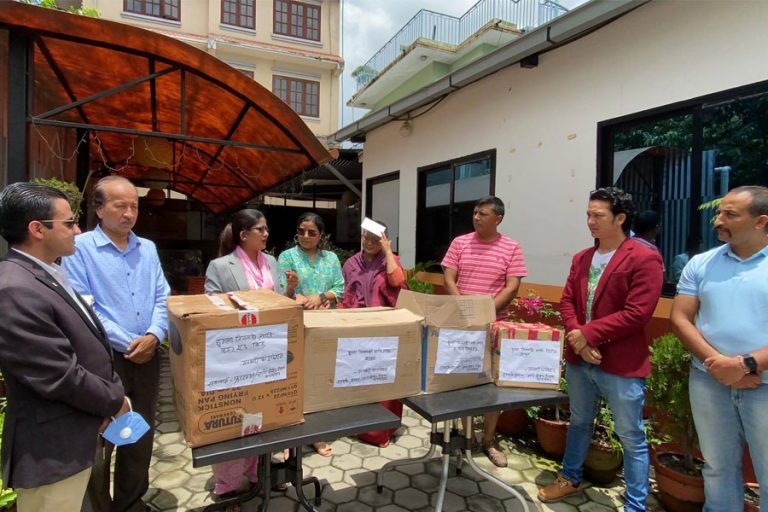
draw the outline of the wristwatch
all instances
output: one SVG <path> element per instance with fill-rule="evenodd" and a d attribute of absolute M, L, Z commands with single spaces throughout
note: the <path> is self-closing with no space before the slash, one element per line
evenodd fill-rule
<path fill-rule="evenodd" d="M 746 353 L 741 356 L 744 364 L 747 368 L 749 374 L 758 374 L 758 367 L 756 359 L 750 354 Z"/>
<path fill-rule="evenodd" d="M 320 299 L 322 304 L 325 305 L 329 300 L 325 293 L 319 293 L 318 295 Z"/>

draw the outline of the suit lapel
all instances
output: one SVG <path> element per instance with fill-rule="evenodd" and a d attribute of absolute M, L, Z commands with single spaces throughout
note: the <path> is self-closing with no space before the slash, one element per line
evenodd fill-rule
<path fill-rule="evenodd" d="M 238 258 L 234 255 L 230 255 L 228 262 L 232 278 L 236 286 L 236 290 L 248 290 L 248 284 L 243 266 Z"/>
<path fill-rule="evenodd" d="M 628 242 L 629 238 L 626 238 L 617 249 L 615 253 L 604 270 L 599 280 L 592 302 L 593 310 L 605 288 L 607 282 L 611 274 L 629 254 L 632 248 L 632 244 Z"/>
<path fill-rule="evenodd" d="M 59 295 L 64 301 L 68 303 L 81 318 L 92 332 L 105 347 L 111 356 L 111 350 L 103 327 L 93 311 L 81 297 L 75 292 L 77 296 L 90 314 L 90 319 L 86 314 L 70 295 L 49 273 L 32 261 L 20 255 L 9 253 L 8 260 L 14 262 L 34 275 L 36 279 Z"/>

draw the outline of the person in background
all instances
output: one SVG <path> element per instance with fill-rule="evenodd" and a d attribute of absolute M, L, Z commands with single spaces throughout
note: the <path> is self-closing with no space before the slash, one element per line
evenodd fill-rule
<path fill-rule="evenodd" d="M 381 306 L 394 307 L 401 289 L 407 289 L 405 275 L 398 257 L 392 252 L 391 243 L 385 231 L 380 237 L 363 229 L 362 238 L 362 250 L 349 258 L 344 264 L 343 271 L 345 286 L 342 305 L 346 308 L 355 308 Z M 383 448 L 389 445 L 396 428 L 357 435 L 360 440 Z M 402 403 L 398 400 L 390 400 L 379 403 L 402 418 Z M 386 228 L 382 222 L 376 221 L 380 224 Z"/>
<path fill-rule="evenodd" d="M 760 186 L 742 186 L 732 190 L 723 197 L 713 224 L 718 238 L 725 244 L 693 257 L 682 271 L 670 318 L 674 332 L 693 356 L 689 379 L 689 393 L 694 422 L 705 464 L 703 470 L 705 498 L 704 512 L 738 511 L 743 509 L 744 498 L 742 474 L 743 443 L 747 442 L 759 483 L 762 503 L 768 503 L 768 438 L 765 433 L 768 416 L 768 312 L 768 188 Z"/>
<path fill-rule="evenodd" d="M 0 193 L 0 233 L 11 247 L 6 259 L 0 263 L 0 309 L 3 313 L 0 329 L 0 366 L 7 385 L 7 406 L 2 435 L 2 478 L 4 487 L 16 489 L 18 510 L 22 512 L 54 511 L 75 512 L 80 510 L 88 483 L 96 450 L 98 433 L 103 431 L 110 417 L 129 411 L 120 380 L 112 367 L 112 353 L 102 326 L 81 296 L 76 293 L 56 260 L 74 253 L 78 226 L 66 197 L 62 192 L 48 187 L 26 183 L 12 183 Z"/>
<path fill-rule="evenodd" d="M 646 210 L 637 214 L 634 224 L 634 238 L 642 244 L 657 251 L 656 239 L 661 230 L 661 222 L 659 214 L 655 211 L 651 210 Z"/>
<path fill-rule="evenodd" d="M 663 282 L 663 266 L 659 251 L 627 235 L 635 209 L 631 196 L 617 187 L 595 189 L 590 195 L 587 210 L 587 226 L 596 243 L 574 256 L 561 299 L 561 313 L 566 332 L 566 375 L 571 413 L 567 435 L 562 474 L 551 484 L 541 488 L 537 498 L 544 503 L 557 502 L 583 492 L 580 487 L 584 463 L 592 438 L 598 399 L 604 397 L 613 415 L 615 428 L 623 449 L 626 490 L 624 510 L 628 512 L 645 512 L 649 483 L 648 449 L 642 414 L 646 378 L 650 370 L 650 355 L 644 330 L 652 316 L 660 296 Z"/>
<path fill-rule="evenodd" d="M 681 276 L 683 269 L 692 257 L 701 252 L 703 248 L 703 240 L 701 236 L 691 234 L 686 238 L 685 252 L 679 254 L 674 257 L 671 267 L 670 274 L 670 282 L 677 283 Z"/>
<path fill-rule="evenodd" d="M 67 271 L 77 292 L 93 298 L 93 309 L 104 327 L 114 354 L 114 367 L 121 379 L 134 410 L 142 416 L 150 426 L 154 426 L 160 374 L 158 350 L 161 341 L 167 337 L 168 325 L 166 300 L 171 290 L 163 272 L 155 244 L 149 240 L 136 236 L 132 230 L 138 219 L 138 192 L 130 181 L 120 176 L 108 176 L 98 181 L 93 190 L 93 203 L 99 223 L 94 230 L 77 236 L 75 254 L 63 259 L 62 264 Z M 110 499 L 110 463 L 114 446 L 103 439 L 104 450 L 98 450 L 85 505 L 86 511 L 139 512 L 152 509 L 141 500 L 149 488 L 149 468 L 153 449 L 154 427 L 137 442 L 117 447 L 112 485 L 115 491 Z"/>
<path fill-rule="evenodd" d="M 504 217 L 504 203 L 496 196 L 488 196 L 477 201 L 473 211 L 474 232 L 454 238 L 442 262 L 446 291 L 452 295 L 490 295 L 494 301 L 498 320 L 506 320 L 508 316 L 508 306 L 515 297 L 523 277 L 527 276 L 527 270 L 522 252 L 517 242 L 498 232 L 498 227 Z M 485 413 L 482 446 L 483 452 L 496 467 L 507 467 L 507 456 L 501 450 L 495 438 L 496 428 L 501 413 Z"/>
<path fill-rule="evenodd" d="M 242 290 L 269 289 L 290 297 L 293 296 L 298 283 L 298 278 L 295 272 L 285 271 L 285 284 L 283 286 L 277 261 L 268 254 L 264 253 L 269 235 L 266 217 L 260 211 L 253 209 L 242 209 L 235 214 L 231 223 L 226 225 L 219 238 L 219 257 L 211 261 L 207 269 L 204 289 L 206 293 L 223 293 Z M 212 465 L 215 483 L 214 494 L 218 496 L 245 491 L 250 483 L 256 483 L 258 479 L 257 471 L 258 457 L 253 456 Z M 238 505 L 230 505 L 226 511 L 235 512 L 240 509 Z M 285 484 L 281 484 L 278 490 L 285 490 Z"/>
<path fill-rule="evenodd" d="M 298 245 L 281 253 L 278 260 L 281 272 L 293 272 L 297 274 L 299 281 L 295 291 L 297 301 L 302 304 L 305 309 L 313 310 L 330 308 L 340 301 L 343 295 L 344 281 L 339 260 L 335 253 L 321 249 L 319 245 L 325 233 L 325 226 L 322 217 L 314 213 L 308 212 L 300 216 L 297 223 L 297 237 Z M 332 447 L 326 442 L 317 442 L 312 445 L 317 453 L 325 457 L 332 456 Z"/>

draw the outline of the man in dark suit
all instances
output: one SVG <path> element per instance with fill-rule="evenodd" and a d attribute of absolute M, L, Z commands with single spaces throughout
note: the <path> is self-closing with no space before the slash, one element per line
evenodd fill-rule
<path fill-rule="evenodd" d="M 106 425 L 110 416 L 120 415 L 129 409 L 122 386 L 112 367 L 111 355 L 101 324 L 81 297 L 74 292 L 62 268 L 55 261 L 74 252 L 74 236 L 79 230 L 65 195 L 52 188 L 24 183 L 13 183 L 0 192 L 0 233 L 11 247 L 6 260 L 0 263 L 0 311 L 4 312 L 0 326 L 0 367 L 9 389 L 2 443 L 2 468 L 4 485 L 15 488 L 18 494 L 18 511 L 23 512 L 56 511 L 79 511 L 91 471 L 98 434 Z"/>
<path fill-rule="evenodd" d="M 609 187 L 591 192 L 587 213 L 587 225 L 596 242 L 594 246 L 578 253 L 574 258 L 561 300 L 561 312 L 566 331 L 566 373 L 571 414 L 562 474 L 551 484 L 539 490 L 538 497 L 541 502 L 555 502 L 580 493 L 582 470 L 591 439 L 599 398 L 605 399 L 613 414 L 615 429 L 623 448 L 626 489 L 625 511 L 630 512 L 645 511 L 648 491 L 648 452 L 642 417 L 645 381 L 650 369 L 648 344 L 644 335 L 644 328 L 651 318 L 659 298 L 663 281 L 663 264 L 658 252 L 627 236 L 635 209 L 630 195 L 617 188 Z"/>

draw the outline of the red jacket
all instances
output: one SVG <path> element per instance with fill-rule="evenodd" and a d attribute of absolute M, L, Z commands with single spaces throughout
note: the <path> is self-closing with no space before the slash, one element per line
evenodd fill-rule
<path fill-rule="evenodd" d="M 628 237 L 618 248 L 603 273 L 596 289 L 592 307 L 592 321 L 586 324 L 586 310 L 588 275 L 595 247 L 584 250 L 574 256 L 571 268 L 561 299 L 561 312 L 566 331 L 580 328 L 589 345 L 598 348 L 602 355 L 601 369 L 607 373 L 627 377 L 646 377 L 650 370 L 648 344 L 643 330 L 651 318 L 660 296 L 663 280 L 663 264 L 660 254 Z M 565 357 L 568 362 L 575 363 L 583 361 L 581 357 L 573 352 L 566 342 Z"/>

